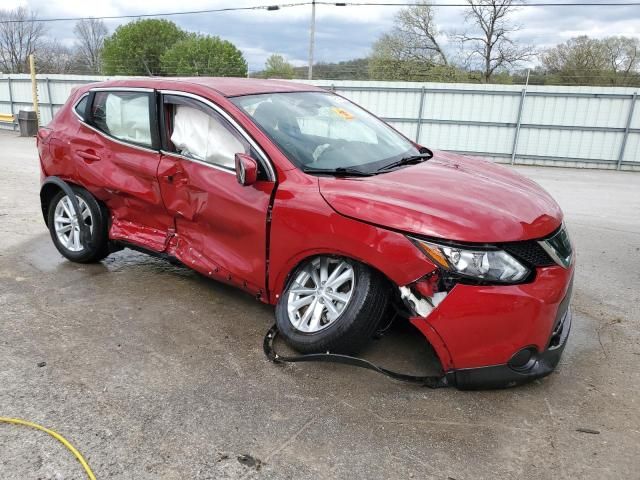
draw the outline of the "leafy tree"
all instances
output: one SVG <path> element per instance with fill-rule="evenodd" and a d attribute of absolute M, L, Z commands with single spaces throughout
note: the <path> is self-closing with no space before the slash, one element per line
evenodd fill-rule
<path fill-rule="evenodd" d="M 335 63 L 328 63 L 320 62 L 314 65 L 313 73 L 315 79 L 326 79 L 339 80 L 343 79 L 347 80 L 352 79 L 365 80 L 369 80 L 369 58 L 359 58 L 355 59 L 343 61 Z M 306 78 L 307 71 L 307 67 L 296 67 L 296 78 Z"/>
<path fill-rule="evenodd" d="M 544 52 L 541 59 L 545 72 L 549 75 L 552 82 L 558 83 L 582 85 L 623 85 L 637 77 L 640 64 L 640 41 L 634 38 L 622 37 L 609 37 L 602 39 L 593 39 L 586 36 L 579 36 L 571 39 Z"/>
<path fill-rule="evenodd" d="M 101 67 L 101 55 L 105 39 L 108 34 L 108 30 L 105 24 L 101 19 L 81 19 L 75 24 L 74 33 L 77 39 L 76 44 L 77 56 L 81 67 L 89 73 L 95 74 L 100 73 Z"/>
<path fill-rule="evenodd" d="M 233 44 L 216 36 L 212 36 L 193 34 L 188 34 L 187 37 L 177 42 L 163 54 L 161 59 L 162 71 L 165 75 L 210 76 L 228 76 L 247 77 L 248 68 L 247 63 L 239 49 Z"/>
<path fill-rule="evenodd" d="M 273 54 L 268 57 L 265 63 L 265 69 L 263 73 L 264 78 L 271 78 L 290 79 L 294 78 L 295 72 L 293 65 L 286 61 L 286 59 L 281 55 L 277 54 Z"/>
<path fill-rule="evenodd" d="M 519 46 L 510 35 L 518 30 L 508 19 L 517 7 L 513 0 L 467 0 L 469 7 L 466 16 L 466 23 L 471 25 L 471 30 L 456 36 L 466 50 L 467 59 L 471 66 L 477 65 L 483 73 L 484 82 L 488 83 L 496 73 L 517 65 L 521 62 L 530 59 L 536 55 L 532 46 Z"/>
<path fill-rule="evenodd" d="M 103 72 L 108 75 L 118 74 L 123 75 L 158 75 L 163 73 L 161 62 L 162 55 L 177 42 L 184 39 L 187 34 L 171 21 L 160 19 L 145 19 L 135 21 L 118 27 L 112 35 L 104 40 L 104 47 L 102 52 Z"/>

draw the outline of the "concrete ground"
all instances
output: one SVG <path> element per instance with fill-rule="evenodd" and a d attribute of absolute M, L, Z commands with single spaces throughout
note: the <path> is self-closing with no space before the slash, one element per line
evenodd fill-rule
<path fill-rule="evenodd" d="M 85 455 L 99 479 L 217 479 L 234 478 L 297 479 L 326 478 L 515 479 L 578 478 L 603 479 L 640 478 L 640 174 L 544 168 L 517 168 L 549 190 L 562 206 L 579 253 L 574 302 L 574 330 L 558 371 L 547 378 L 523 387 L 502 391 L 468 392 L 446 389 L 433 391 L 393 382 L 373 373 L 341 366 L 314 364 L 279 367 L 267 362 L 261 350 L 263 335 L 273 321 L 273 311 L 240 292 L 139 253 L 124 250 L 95 265 L 77 265 L 64 260 L 53 247 L 39 211 L 37 154 L 32 140 L 0 132 L 0 415 L 36 421 L 64 435 Z M 81 479 L 84 473 L 69 452 L 48 435 L 23 427 L 0 424 L 0 479 Z M 422 341 L 407 328 L 398 328 L 388 337 L 374 343 L 366 355 L 391 366 L 420 373 L 436 367 Z"/>

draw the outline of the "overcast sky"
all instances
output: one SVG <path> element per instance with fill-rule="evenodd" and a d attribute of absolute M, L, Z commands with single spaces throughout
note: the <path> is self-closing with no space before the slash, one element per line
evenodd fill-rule
<path fill-rule="evenodd" d="M 273 53 L 280 53 L 295 64 L 305 64 L 307 59 L 310 6 L 298 6 L 269 12 L 263 10 L 176 16 L 169 18 L 185 29 L 219 36 L 236 44 L 243 52 L 252 71 L 261 69 L 267 56 Z M 532 7 L 522 8 L 514 14 L 514 21 L 523 28 L 516 36 L 522 41 L 530 43 L 541 49 L 564 41 L 572 37 L 584 34 L 595 37 L 614 35 L 640 36 L 640 7 Z M 340 7 L 319 5 L 317 9 L 316 61 L 337 61 L 367 56 L 371 45 L 380 34 L 390 29 L 397 7 Z M 296 2 L 301 0 L 136 0 L 5 0 L 1 0 L 1 8 L 11 8 L 21 5 L 31 8 L 42 18 L 139 14 Z M 464 21 L 464 8 L 439 6 L 436 10 L 436 21 L 443 31 L 461 29 Z M 49 35 L 66 44 L 73 44 L 73 22 L 49 23 Z M 129 20 L 107 20 L 110 31 Z M 461 3 L 461 0 L 439 0 L 433 3 Z"/>

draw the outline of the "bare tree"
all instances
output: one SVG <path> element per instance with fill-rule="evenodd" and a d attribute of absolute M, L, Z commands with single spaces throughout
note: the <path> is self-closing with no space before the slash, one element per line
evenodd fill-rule
<path fill-rule="evenodd" d="M 54 40 L 41 43 L 38 49 L 36 59 L 36 66 L 38 73 L 49 74 L 62 74 L 77 73 L 79 60 L 77 54 L 70 48 Z"/>
<path fill-rule="evenodd" d="M 633 73 L 637 72 L 640 66 L 640 40 L 636 38 L 620 36 L 616 37 L 608 37 L 601 40 L 603 48 L 609 67 L 616 76 L 624 80 Z"/>
<path fill-rule="evenodd" d="M 448 65 L 448 58 L 441 45 L 441 34 L 435 22 L 435 16 L 433 6 L 426 4 L 422 4 L 401 9 L 394 18 L 394 27 L 391 32 L 383 35 L 374 45 L 374 55 L 382 56 L 394 61 L 404 61 L 436 65 Z"/>
<path fill-rule="evenodd" d="M 37 20 L 37 16 L 24 7 L 19 7 L 14 10 L 4 11 L 0 11 L 0 69 L 8 73 L 26 73 L 29 71 L 28 60 L 29 55 L 34 54 L 40 45 L 45 32 L 45 26 Z"/>
<path fill-rule="evenodd" d="M 513 13 L 517 6 L 512 0 L 467 0 L 469 7 L 466 17 L 466 22 L 471 25 L 472 30 L 456 36 L 466 46 L 470 62 L 480 60 L 484 81 L 488 83 L 495 72 L 508 67 L 514 67 L 520 62 L 531 58 L 536 54 L 532 46 L 520 46 L 511 38 L 511 34 L 517 31 L 518 27 L 509 22 L 509 16 Z"/>
<path fill-rule="evenodd" d="M 108 30 L 104 22 L 99 19 L 84 19 L 77 22 L 74 28 L 74 32 L 77 39 L 76 46 L 81 62 L 86 70 L 90 73 L 100 73 L 101 69 L 101 55 L 104 44 L 104 41 L 108 34 Z"/>

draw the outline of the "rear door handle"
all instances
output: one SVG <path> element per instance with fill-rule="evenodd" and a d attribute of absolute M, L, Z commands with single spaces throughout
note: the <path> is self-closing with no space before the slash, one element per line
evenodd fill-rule
<path fill-rule="evenodd" d="M 92 162 L 101 160 L 101 157 L 91 151 L 84 151 L 78 150 L 80 151 L 76 151 L 77 155 L 81 158 L 88 162 Z"/>

